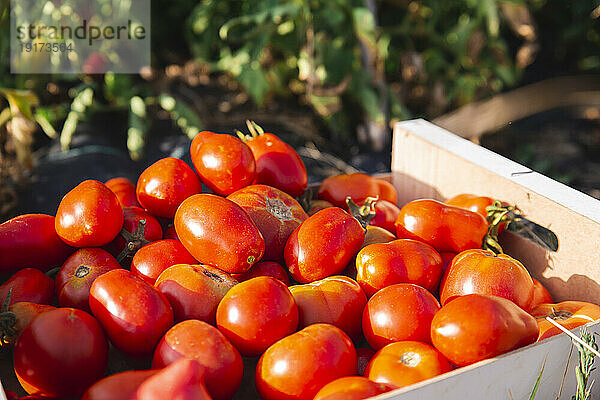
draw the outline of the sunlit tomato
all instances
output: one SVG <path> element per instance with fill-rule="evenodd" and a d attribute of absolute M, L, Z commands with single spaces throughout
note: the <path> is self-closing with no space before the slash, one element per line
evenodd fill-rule
<path fill-rule="evenodd" d="M 64 263 L 56 277 L 56 293 L 61 307 L 72 307 L 81 309 L 91 313 L 89 306 L 89 295 L 92 284 L 97 277 L 113 269 L 120 269 L 121 267 L 114 257 L 104 250 L 99 248 L 88 248 L 78 250 Z"/>
<path fill-rule="evenodd" d="M 467 249 L 480 248 L 488 229 L 488 224 L 485 218 L 479 214 L 465 209 L 447 205 L 438 201 L 427 199 L 411 201 L 402 207 L 395 224 L 398 238 L 405 238 L 423 241 L 431 245 L 439 252 L 460 252 Z"/>
<path fill-rule="evenodd" d="M 89 386 L 103 375 L 107 364 L 108 344 L 101 327 L 92 316 L 81 310 L 69 308 L 62 308 L 45 312 L 37 316 L 24 330 L 16 342 L 14 353 L 14 367 L 18 380 L 26 391 L 31 394 L 42 394 L 63 399 L 78 398 Z"/>
<path fill-rule="evenodd" d="M 369 221 L 369 225 L 376 226 L 383 228 L 391 232 L 395 232 L 395 222 L 400 211 L 400 209 L 394 204 L 388 201 L 384 200 L 379 200 L 375 202 L 375 214 L 374 218 Z"/>
<path fill-rule="evenodd" d="M 537 342 L 561 333 L 561 330 L 544 318 L 549 317 L 560 325 L 569 330 L 571 330 L 577 327 L 600 319 L 600 306 L 591 303 L 578 301 L 566 301 L 556 304 L 541 304 L 531 310 L 530 314 L 536 318 L 539 328 L 539 333 Z"/>
<path fill-rule="evenodd" d="M 252 356 L 259 355 L 278 340 L 296 331 L 298 324 L 298 309 L 293 297 L 287 287 L 280 281 L 271 277 L 258 277 L 238 284 L 227 292 L 218 306 L 216 317 L 217 326 L 231 342 L 243 355 Z"/>
<path fill-rule="evenodd" d="M 370 298 L 363 312 L 362 321 L 363 332 L 370 346 L 377 350 L 390 343 L 398 341 L 407 340 L 430 342 L 430 330 L 432 318 L 440 308 L 438 301 L 429 291 L 417 285 L 406 283 L 402 283 L 386 287 Z"/>
<path fill-rule="evenodd" d="M 139 203 L 152 214 L 158 216 L 172 219 L 179 205 L 188 197 L 201 192 L 202 187 L 199 178 L 195 173 L 186 163 L 179 159 L 171 157 L 167 157 L 159 160 L 144 170 L 141 174 L 137 182 L 136 193 Z"/>
<path fill-rule="evenodd" d="M 98 381 L 86 390 L 81 400 L 131 400 L 132 396 L 136 394 L 138 388 L 144 381 L 158 372 L 158 370 L 136 370 L 134 371 L 127 371 L 108 376 Z"/>
<path fill-rule="evenodd" d="M 308 215 L 311 216 L 317 212 L 325 208 L 332 207 L 333 207 L 333 204 L 327 201 L 323 200 L 311 200 L 307 212 Z"/>
<path fill-rule="evenodd" d="M 55 229 L 59 237 L 68 244 L 75 247 L 100 247 L 112 241 L 120 231 L 123 224 L 123 212 L 120 204 L 115 194 L 102 183 L 94 180 L 85 180 L 64 196 L 59 205 L 55 220 Z"/>
<path fill-rule="evenodd" d="M 206 370 L 206 382 L 208 390 L 213 397 L 218 400 L 231 398 L 235 393 L 240 385 L 243 372 L 243 365 L 241 356 L 234 347 L 218 329 L 202 321 L 190 319 L 177 324 L 167 331 L 156 348 L 152 364 L 153 368 L 162 368 L 182 358 L 192 359 L 200 363 Z"/>
<path fill-rule="evenodd" d="M 392 387 L 404 387 L 433 377 L 442 374 L 451 370 L 452 366 L 444 356 L 437 350 L 430 345 L 426 343 L 415 341 L 401 341 L 389 344 L 379 350 L 371 360 L 365 372 L 365 376 L 372 381 L 392 385 Z"/>
<path fill-rule="evenodd" d="M 32 268 L 25 268 L 12 275 L 10 279 L 0 286 L 0 304 L 3 303 L 11 288 L 12 288 L 11 295 L 10 304 L 21 302 L 29 302 L 43 304 L 51 304 L 54 297 L 54 281 L 38 269 Z"/>
<path fill-rule="evenodd" d="M 414 283 L 432 292 L 437 288 L 442 275 L 442 261 L 438 252 L 426 243 L 408 239 L 400 239 L 385 243 L 374 244 L 364 247 L 358 254 L 356 260 L 357 280 L 367 295 L 371 296 L 377 291 L 385 287 L 398 283 Z"/>
<path fill-rule="evenodd" d="M 150 354 L 159 340 L 167 329 L 173 324 L 173 311 L 165 297 L 153 287 L 149 285 L 129 271 L 122 269 L 114 269 L 100 276 L 93 282 L 90 292 L 89 303 L 91 311 L 101 324 L 113 344 L 124 353 L 136 356 L 142 356 Z"/>
<path fill-rule="evenodd" d="M 213 400 L 206 389 L 205 378 L 205 370 L 197 361 L 186 359 L 180 359 L 150 377 L 139 386 L 136 393 L 131 400 L 162 400 L 166 399 L 183 400 Z"/>
<path fill-rule="evenodd" d="M 225 196 L 252 183 L 256 175 L 256 164 L 250 148 L 243 142 L 236 137 L 226 134 L 211 134 L 199 133 L 191 143 L 190 155 L 195 168 L 203 183 L 215 193 Z"/>
<path fill-rule="evenodd" d="M 451 265 L 446 271 L 440 287 L 440 299 L 442 306 L 459 296 L 475 293 L 498 296 L 512 301 L 521 308 L 527 310 L 533 298 L 533 281 L 527 270 L 520 262 L 505 254 L 495 255 L 492 251 L 478 249 L 464 251 L 456 256 Z"/>
<path fill-rule="evenodd" d="M 247 271 L 241 274 L 232 275 L 237 281 L 242 282 L 256 277 L 263 276 L 269 276 L 277 279 L 284 283 L 287 287 L 290 283 L 290 279 L 287 271 L 283 266 L 276 262 L 272 261 L 261 261 L 254 265 Z"/>
<path fill-rule="evenodd" d="M 500 297 L 477 294 L 471 294 L 458 297 L 445 305 L 440 310 L 434 317 L 431 324 L 431 337 L 433 345 L 449 360 L 456 365 L 465 366 L 512 350 L 535 342 L 538 336 L 538 327 L 535 319 L 516 305 L 511 301 Z"/>
<path fill-rule="evenodd" d="M 314 398 L 314 400 L 360 400 L 369 398 L 390 391 L 393 387 L 383 383 L 377 383 L 361 376 L 349 376 L 336 379 L 321 388 Z"/>
<path fill-rule="evenodd" d="M 260 231 L 265 240 L 265 251 L 263 259 L 277 261 L 283 259 L 284 246 L 290 235 L 308 216 L 297 201 L 286 193 L 278 189 L 264 185 L 253 185 L 240 189 L 226 197 L 241 206 L 248 214 Z"/>
<path fill-rule="evenodd" d="M 356 348 L 358 369 L 358 374 L 362 376 L 364 373 L 368 364 L 374 355 L 375 355 L 376 351 L 369 347 L 365 347 L 363 348 Z"/>
<path fill-rule="evenodd" d="M 327 178 L 322 182 L 319 188 L 318 195 L 319 199 L 328 201 L 335 206 L 346 208 L 346 197 L 351 197 L 356 204 L 361 204 L 365 201 L 367 197 L 377 197 L 381 200 L 386 200 L 393 204 L 397 204 L 397 193 L 394 187 L 389 183 L 383 180 L 361 173 L 339 175 Z"/>
<path fill-rule="evenodd" d="M 495 204 L 496 200 L 490 197 L 484 196 L 480 196 L 469 194 L 460 194 L 453 197 L 445 202 L 446 204 L 462 208 L 464 208 L 477 213 L 481 215 L 487 219 L 488 213 L 486 208 Z M 506 226 L 506 223 L 501 223 L 498 228 L 498 234 L 502 233 Z"/>
<path fill-rule="evenodd" d="M 123 207 L 124 223 L 121 231 L 112 242 L 107 245 L 106 249 L 112 253 L 120 262 L 124 262 L 124 265 L 129 265 L 132 257 L 141 247 L 151 242 L 161 239 L 163 235 L 162 228 L 157 219 L 148 212 L 141 208 L 137 207 Z"/>
<path fill-rule="evenodd" d="M 210 265 L 231 273 L 241 273 L 246 271 L 263 256 L 265 249 L 265 241 L 259 230 L 248 214 L 237 204 L 219 196 L 208 194 L 199 194 L 190 197 L 183 202 L 177 211 L 174 222 L 176 231 L 183 245 L 200 263 Z"/>
<path fill-rule="evenodd" d="M 146 245 L 139 250 L 133 258 L 131 265 L 131 271 L 137 275 L 149 284 L 154 285 L 159 275 L 166 269 L 176 264 L 196 264 L 197 262 L 179 241 L 174 239 L 163 239 Z"/>
<path fill-rule="evenodd" d="M 174 310 L 175 322 L 193 318 L 205 321 L 214 325 L 217 307 L 227 292 L 239 282 L 228 274 L 216 268 L 202 265 L 176 264 L 164 270 L 156 280 L 155 286 L 169 301 Z"/>
<path fill-rule="evenodd" d="M 321 210 L 302 223 L 290 236 L 286 244 L 284 251 L 285 262 L 293 278 L 301 283 L 306 283 L 321 279 L 339 273 L 344 270 L 348 263 L 356 254 L 361 247 L 365 238 L 365 231 L 357 220 L 340 208 L 332 207 Z"/>
<path fill-rule="evenodd" d="M 361 247 L 361 250 L 367 246 L 371 244 L 380 243 L 386 243 L 397 239 L 396 238 L 395 235 L 388 231 L 382 228 L 375 226 L 368 225 L 366 228 L 365 238 Z M 343 274 L 355 280 L 357 275 L 356 266 L 356 257 L 353 257 L 350 261 L 347 266 L 342 273 Z"/>
<path fill-rule="evenodd" d="M 363 291 L 356 281 L 346 276 L 332 276 L 308 284 L 292 286 L 290 290 L 298 307 L 299 313 L 299 327 L 303 328 L 315 323 L 327 323 L 336 326 L 344 331 L 350 337 L 356 341 L 360 340 L 362 332 L 361 322 L 363 309 L 368 301 Z"/>
<path fill-rule="evenodd" d="M 141 207 L 137 200 L 136 193 L 136 188 L 134 184 L 128 179 L 124 177 L 116 177 L 118 178 L 113 178 L 105 182 L 105 185 L 116 195 L 118 200 L 122 207 Z"/>
<path fill-rule="evenodd" d="M 0 275 L 5 275 L 13 273 L 23 268 L 35 268 L 45 271 L 62 264 L 74 250 L 65 244 L 55 232 L 55 218 L 49 215 L 37 214 L 26 214 L 14 218 L 0 224 Z"/>
<path fill-rule="evenodd" d="M 550 303 L 550 304 L 554 302 L 552 297 L 545 287 L 543 286 L 541 282 L 536 279 L 532 277 L 533 283 L 533 298 L 529 307 L 530 310 L 536 307 L 541 304 Z"/>
<path fill-rule="evenodd" d="M 33 303 L 31 302 L 16 302 L 8 307 L 7 311 L 0 314 L 0 332 L 2 344 L 3 346 L 7 345 L 12 346 L 23 331 L 35 317 L 44 312 L 52 310 L 57 308 L 50 305 Z"/>

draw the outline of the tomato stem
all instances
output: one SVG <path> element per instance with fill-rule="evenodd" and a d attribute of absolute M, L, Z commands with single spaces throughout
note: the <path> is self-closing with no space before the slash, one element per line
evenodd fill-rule
<path fill-rule="evenodd" d="M 346 199 L 346 203 L 351 214 L 361 225 L 365 231 L 369 221 L 375 217 L 375 205 L 378 198 L 367 197 L 363 205 L 359 207 L 349 196 Z"/>
<path fill-rule="evenodd" d="M 138 223 L 136 230 L 133 234 L 124 228 L 121 229 L 120 235 L 125 239 L 126 243 L 125 247 L 120 252 L 116 259 L 120 263 L 128 257 L 133 255 L 142 247 L 151 242 L 145 238 L 146 220 L 142 218 Z"/>
<path fill-rule="evenodd" d="M 6 297 L 3 302 L 2 307 L 0 311 L 0 346 L 10 343 L 9 339 L 14 337 L 16 333 L 15 329 L 16 321 L 16 315 L 8 309 L 12 295 L 12 291 L 13 287 L 11 286 Z"/>

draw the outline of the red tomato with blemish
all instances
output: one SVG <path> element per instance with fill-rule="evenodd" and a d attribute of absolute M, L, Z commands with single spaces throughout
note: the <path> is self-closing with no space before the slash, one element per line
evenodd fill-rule
<path fill-rule="evenodd" d="M 247 271 L 241 274 L 235 274 L 231 276 L 239 282 L 242 282 L 256 277 L 263 276 L 269 276 L 275 278 L 279 280 L 287 286 L 290 284 L 290 279 L 287 271 L 282 265 L 277 262 L 273 261 L 261 261 L 254 265 Z"/>
<path fill-rule="evenodd" d="M 138 388 L 144 381 L 158 372 L 158 370 L 135 370 L 133 371 L 127 371 L 111 375 L 96 382 L 86 390 L 81 400 L 131 400 L 132 396 L 136 394 Z"/>
<path fill-rule="evenodd" d="M 32 268 L 24 268 L 17 272 L 8 280 L 0 286 L 0 302 L 4 302 L 11 288 L 12 288 L 11 295 L 10 304 L 14 304 L 18 302 L 29 302 L 41 304 L 51 304 L 54 297 L 54 281 L 38 269 Z"/>
<path fill-rule="evenodd" d="M 346 198 L 350 196 L 356 204 L 363 204 L 367 197 L 378 197 L 379 200 L 385 200 L 393 204 L 397 204 L 397 193 L 393 185 L 381 179 L 373 177 L 363 173 L 354 173 L 352 174 L 344 174 L 326 178 L 321 184 L 319 188 L 318 195 L 318 199 L 328 201 L 338 207 L 346 208 Z"/>
<path fill-rule="evenodd" d="M 115 194 L 102 183 L 94 180 L 85 180 L 65 195 L 59 205 L 55 220 L 56 233 L 67 244 L 76 247 L 101 247 L 114 239 L 121 229 L 123 224 L 123 212 L 120 204 Z"/>
<path fill-rule="evenodd" d="M 137 198 L 142 207 L 149 211 L 152 215 L 168 218 L 173 218 L 178 207 L 186 198 L 201 192 L 202 188 L 199 178 L 193 170 L 183 161 L 179 159 L 171 157 L 167 157 L 159 160 L 144 170 L 141 174 L 138 180 L 136 190 Z"/>
<path fill-rule="evenodd" d="M 163 271 L 172 266 L 178 264 L 197 264 L 195 259 L 178 240 L 172 239 L 163 239 L 147 244 L 138 251 L 133 258 L 131 265 L 131 271 L 150 285 L 154 285 L 157 279 Z"/>
<path fill-rule="evenodd" d="M 535 317 L 539 327 L 537 342 L 564 332 L 544 318 L 548 317 L 566 329 L 571 330 L 580 326 L 600 319 L 600 306 L 588 302 L 574 301 L 565 301 L 560 303 L 554 304 L 547 303 L 538 305 L 530 311 L 530 314 Z"/>
<path fill-rule="evenodd" d="M 360 400 L 370 398 L 389 391 L 395 387 L 382 383 L 378 383 L 361 376 L 349 376 L 345 377 L 339 378 L 329 383 L 319 390 L 313 400 Z"/>
<path fill-rule="evenodd" d="M 143 246 L 151 242 L 161 239 L 163 235 L 162 228 L 158 220 L 148 212 L 141 208 L 137 207 L 123 207 L 124 223 L 121 231 L 112 242 L 105 247 L 111 254 L 119 259 L 125 265 L 129 265 L 134 254 Z"/>
<path fill-rule="evenodd" d="M 128 179 L 124 177 L 117 177 L 109 180 L 105 182 L 105 185 L 116 195 L 118 200 L 122 207 L 141 207 L 137 200 L 136 193 L 136 188 L 134 184 Z"/>
<path fill-rule="evenodd" d="M 374 218 L 369 221 L 369 225 L 376 226 L 383 228 L 391 232 L 395 232 L 395 222 L 400 211 L 400 209 L 394 204 L 388 201 L 384 200 L 379 200 L 375 202 L 375 214 Z"/>

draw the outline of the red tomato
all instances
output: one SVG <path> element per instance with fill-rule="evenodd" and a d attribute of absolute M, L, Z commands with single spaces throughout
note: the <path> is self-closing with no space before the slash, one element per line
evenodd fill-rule
<path fill-rule="evenodd" d="M 121 267 L 114 257 L 104 250 L 99 248 L 87 248 L 78 250 L 64 263 L 56 277 L 56 293 L 61 307 L 72 307 L 91 312 L 89 306 L 89 295 L 92 284 L 97 277 L 113 269 L 121 269 Z"/>
<path fill-rule="evenodd" d="M 257 356 L 278 340 L 296 331 L 298 324 L 298 310 L 293 297 L 287 287 L 279 280 L 269 277 L 258 277 L 238 284 L 228 291 L 218 305 L 216 316 L 217 326 L 240 352 L 246 356 Z"/>
<path fill-rule="evenodd" d="M 101 327 L 93 317 L 81 310 L 69 308 L 62 308 L 45 312 L 37 316 L 24 330 L 16 342 L 14 353 L 14 369 L 20 383 L 29 394 L 39 394 L 61 398 L 78 398 L 89 386 L 103 375 L 107 364 L 108 344 Z"/>
<path fill-rule="evenodd" d="M 200 181 L 195 173 L 186 163 L 179 159 L 171 157 L 167 157 L 159 160 L 143 171 L 138 180 L 136 190 L 137 198 L 140 204 L 152 214 L 158 216 L 168 218 L 173 218 L 178 207 L 185 199 L 193 195 L 201 192 L 202 188 Z"/>
<path fill-rule="evenodd" d="M 358 283 L 350 278 L 343 276 L 332 276 L 308 284 L 293 286 L 289 288 L 298 307 L 299 313 L 299 327 L 303 328 L 316 323 L 326 323 L 331 324 L 341 329 L 357 343 L 362 336 L 362 330 L 361 323 L 363 310 L 367 302 L 367 298 Z"/>
<path fill-rule="evenodd" d="M 127 371 L 108 376 L 98 381 L 86 390 L 81 400 L 131 400 L 132 396 L 136 394 L 138 388 L 144 381 L 158 372 L 158 370 L 136 370 L 134 371 Z"/>
<path fill-rule="evenodd" d="M 451 265 L 446 271 L 440 287 L 440 302 L 444 305 L 459 296 L 475 293 L 502 297 L 512 301 L 520 307 L 527 310 L 533 298 L 533 281 L 527 270 L 520 262 L 505 254 L 495 255 L 492 251 L 477 249 L 464 251 L 456 256 Z"/>
<path fill-rule="evenodd" d="M 328 201 L 338 207 L 346 208 L 346 197 L 351 197 L 356 204 L 361 204 L 365 201 L 367 197 L 377 197 L 381 200 L 386 200 L 393 204 L 397 204 L 397 193 L 394 187 L 386 181 L 361 173 L 339 175 L 327 178 L 322 182 L 319 188 L 318 195 L 319 199 Z"/>
<path fill-rule="evenodd" d="M 430 345 L 426 343 L 415 341 L 400 341 L 387 345 L 378 351 L 372 359 L 366 369 L 365 374 L 372 381 L 391 385 L 393 387 L 404 387 L 425 380 L 452 370 L 452 366 L 444 356 L 437 350 Z"/>
<path fill-rule="evenodd" d="M 200 263 L 210 265 L 231 273 L 241 273 L 246 271 L 263 256 L 265 249 L 265 241 L 259 230 L 248 214 L 237 204 L 219 196 L 208 194 L 198 194 L 186 199 L 179 208 L 175 216 L 175 229 L 183 245 Z"/>
<path fill-rule="evenodd" d="M 372 348 L 368 347 L 362 348 L 356 348 L 357 353 L 358 373 L 361 377 L 364 373 L 368 364 L 376 352 Z"/>
<path fill-rule="evenodd" d="M 425 243 L 407 239 L 400 239 L 385 243 L 372 244 L 363 248 L 358 254 L 356 260 L 357 280 L 367 295 L 371 296 L 380 289 L 398 283 L 413 283 L 423 287 L 433 293 L 437 287 L 442 276 L 442 259 L 434 248 Z"/>
<path fill-rule="evenodd" d="M 536 318 L 539 328 L 538 342 L 545 339 L 562 333 L 562 331 L 544 318 L 549 317 L 560 325 L 569 330 L 571 330 L 577 327 L 600 319 L 600 306 L 591 303 L 578 301 L 566 301 L 556 304 L 541 304 L 531 310 L 530 314 Z"/>
<path fill-rule="evenodd" d="M 265 240 L 265 253 L 262 259 L 278 261 L 283 259 L 283 253 L 286 242 L 291 234 L 308 216 L 297 201 L 286 193 L 278 189 L 264 185 L 250 185 L 231 194 L 226 198 L 242 207 L 248 214 L 260 231 Z"/>
<path fill-rule="evenodd" d="M 35 268 L 45 271 L 62 264 L 74 250 L 68 246 L 60 239 L 55 230 L 55 218 L 49 215 L 37 214 L 26 214 L 14 218 L 0 224 L 0 275 L 11 274 L 23 268 Z"/>
<path fill-rule="evenodd" d="M 68 244 L 75 247 L 100 247 L 112 241 L 121 230 L 123 223 L 123 212 L 120 204 L 115 194 L 102 183 L 94 180 L 85 180 L 64 196 L 59 205 L 55 221 L 56 232 L 60 238 Z"/>
<path fill-rule="evenodd" d="M 163 235 L 162 228 L 157 219 L 148 212 L 138 207 L 123 207 L 124 222 L 121 232 L 117 235 L 113 241 L 106 246 L 107 250 L 111 252 L 120 262 L 126 261 L 123 265 L 128 265 L 131 261 L 131 257 L 143 246 L 151 242 L 161 239 Z"/>
<path fill-rule="evenodd" d="M 328 324 L 313 324 L 299 331 L 280 340 L 267 349 L 257 364 L 255 380 L 257 389 L 263 400 L 312 399 L 322 387 L 338 378 L 357 374 L 357 363 L 356 352 L 350 338 L 340 329 Z"/>
<path fill-rule="evenodd" d="M 29 302 L 41 304 L 48 304 L 52 303 L 54 296 L 54 281 L 38 269 L 32 268 L 25 268 L 15 273 L 10 279 L 0 286 L 0 303 L 4 301 L 12 287 L 10 304 L 21 302 Z"/>
<path fill-rule="evenodd" d="M 199 319 L 214 325 L 216 321 L 216 314 L 217 306 L 228 291 L 239 282 L 225 272 L 213 267 L 202 265 L 176 264 L 164 270 L 155 282 L 155 286 L 169 301 L 174 310 L 175 321 L 181 321 L 187 319 Z"/>
<path fill-rule="evenodd" d="M 398 238 L 407 238 L 426 242 L 440 252 L 460 252 L 464 250 L 475 248 L 481 248 L 484 237 L 488 229 L 488 224 L 485 218 L 478 214 L 468 210 L 452 206 L 430 199 L 423 199 L 410 202 L 402 207 L 395 224 Z"/>
<path fill-rule="evenodd" d="M 477 213 L 483 216 L 487 221 L 488 212 L 486 208 L 495 204 L 496 200 L 490 197 L 484 196 L 480 196 L 469 194 L 460 194 L 450 199 L 445 202 L 446 204 L 462 208 L 464 208 Z M 498 226 L 498 234 L 502 233 L 505 228 L 507 224 L 503 223 Z"/>
<path fill-rule="evenodd" d="M 529 307 L 530 310 L 536 307 L 541 304 L 550 303 L 554 302 L 552 297 L 545 287 L 543 286 L 541 282 L 532 277 L 533 283 L 533 298 Z"/>
<path fill-rule="evenodd" d="M 197 361 L 185 359 L 180 359 L 162 370 L 151 376 L 139 386 L 135 395 L 131 400 L 163 400 L 167 399 L 182 400 L 212 400 L 205 386 L 205 370 Z"/>
<path fill-rule="evenodd" d="M 316 395 L 313 400 L 360 400 L 373 397 L 391 390 L 394 387 L 381 383 L 377 383 L 361 376 L 350 376 L 339 378 L 322 387 Z"/>
<path fill-rule="evenodd" d="M 263 276 L 269 276 L 275 278 L 279 280 L 287 286 L 290 284 L 290 279 L 287 270 L 282 266 L 278 263 L 273 261 L 261 261 L 254 265 L 247 271 L 241 274 L 235 274 L 231 276 L 239 282 L 242 282 L 256 277 Z"/>
<path fill-rule="evenodd" d="M 515 349 L 535 342 L 538 335 L 538 327 L 535 319 L 512 302 L 501 297 L 477 294 L 472 294 L 458 297 L 445 305 L 440 310 L 434 317 L 431 324 L 431 337 L 433 345 L 449 360 L 456 365 L 465 366 Z"/>
<path fill-rule="evenodd" d="M 379 200 L 375 202 L 375 214 L 374 218 L 369 221 L 369 225 L 376 226 L 383 228 L 391 232 L 395 232 L 395 222 L 399 213 L 400 213 L 400 209 L 394 204 L 388 201 L 384 200 Z"/>
<path fill-rule="evenodd" d="M 193 164 L 202 182 L 216 194 L 226 196 L 252 183 L 256 175 L 256 164 L 250 148 L 243 142 L 236 137 L 226 134 L 216 134 L 209 132 L 198 134 L 192 142 L 190 152 Z"/>
<path fill-rule="evenodd" d="M 141 207 L 137 200 L 136 193 L 136 189 L 134 184 L 128 179 L 124 177 L 117 177 L 109 180 L 105 182 L 105 185 L 116 195 L 118 200 L 122 207 Z"/>
<path fill-rule="evenodd" d="M 256 124 L 250 125 L 252 136 L 248 135 L 243 139 L 251 150 L 256 162 L 256 176 L 255 183 L 264 184 L 275 187 L 295 197 L 299 197 L 305 190 L 307 186 L 308 180 L 307 172 L 303 161 L 294 149 L 275 135 L 270 133 L 264 133 L 260 127 Z"/>
<path fill-rule="evenodd" d="M 194 360 L 200 363 L 206 369 L 206 382 L 209 393 L 216 399 L 229 399 L 234 395 L 241 383 L 243 372 L 243 366 L 242 359 L 239 353 L 220 331 L 207 323 L 197 320 L 190 319 L 177 324 L 167 331 L 156 348 L 152 364 L 154 368 L 162 368 L 182 358 Z"/>
<path fill-rule="evenodd" d="M 380 243 L 386 243 L 391 241 L 396 240 L 396 236 L 392 233 L 383 228 L 375 226 L 366 226 L 366 232 L 365 239 L 363 243 L 362 248 L 363 248 L 371 244 Z"/>
<path fill-rule="evenodd" d="M 192 256 L 178 240 L 170 239 L 163 239 L 146 245 L 139 250 L 133 258 L 131 265 L 131 271 L 141 278 L 147 283 L 151 285 L 155 284 L 156 280 L 163 271 L 171 266 L 178 264 L 196 264 L 197 262 Z"/>
<path fill-rule="evenodd" d="M 323 200 L 311 200 L 309 203 L 309 207 L 307 211 L 308 216 L 311 216 L 317 212 L 325 208 L 332 207 L 333 207 L 333 204 L 327 201 Z"/>
<path fill-rule="evenodd" d="M 42 313 L 56 308 L 50 305 L 40 304 L 29 302 L 17 302 L 8 307 L 7 311 L 0 314 L 0 338 L 3 346 L 7 345 L 12 346 L 23 331 L 35 317 Z"/>
<path fill-rule="evenodd" d="M 457 254 L 452 252 L 441 252 L 439 253 L 442 259 L 443 269 L 444 273 L 452 263 L 452 262 L 454 258 Z"/>
<path fill-rule="evenodd" d="M 301 283 L 309 283 L 339 273 L 344 270 L 348 263 L 356 254 L 361 247 L 365 238 L 365 231 L 357 220 L 340 208 L 332 207 L 321 210 L 307 219 L 290 235 L 284 250 L 285 261 L 293 278 Z"/>
<path fill-rule="evenodd" d="M 159 340 L 167 329 L 173 325 L 173 311 L 167 300 L 162 294 L 129 271 L 121 269 L 114 269 L 100 276 L 93 282 L 90 292 L 89 304 L 93 314 L 102 325 L 112 343 L 123 352 L 135 356 L 144 356 L 150 354 Z"/>
<path fill-rule="evenodd" d="M 362 321 L 363 332 L 370 346 L 377 350 L 390 343 L 399 341 L 408 340 L 430 342 L 430 334 L 431 320 L 440 308 L 439 302 L 429 291 L 417 285 L 406 283 L 402 283 L 389 286 L 381 290 L 370 298 L 363 312 Z"/>

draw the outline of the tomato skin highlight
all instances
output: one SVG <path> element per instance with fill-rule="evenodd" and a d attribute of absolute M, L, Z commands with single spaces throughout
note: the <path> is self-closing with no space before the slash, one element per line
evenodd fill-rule
<path fill-rule="evenodd" d="M 14 366 L 16 375 L 24 389 L 31 394 L 41 394 L 62 399 L 77 398 L 94 382 L 103 375 L 107 365 L 108 344 L 100 324 L 89 314 L 81 310 L 69 308 L 61 308 L 41 313 L 25 328 L 16 343 L 14 353 Z"/>
<path fill-rule="evenodd" d="M 286 400 L 292 398 L 305 400 L 313 399 L 317 392 L 326 384 L 338 378 L 345 376 L 356 375 L 357 369 L 356 351 L 349 337 L 340 329 L 328 324 L 313 324 L 299 331 L 280 340 L 267 349 L 257 363 L 255 380 L 257 389 L 262 399 L 267 400 Z"/>
<path fill-rule="evenodd" d="M 136 188 L 134 184 L 128 179 L 124 177 L 117 177 L 109 180 L 104 183 L 116 196 L 118 200 L 122 207 L 141 207 L 137 200 L 136 193 Z"/>
<path fill-rule="evenodd" d="M 449 360 L 456 365 L 465 366 L 515 349 L 535 342 L 538 336 L 538 325 L 535 319 L 511 301 L 501 297 L 477 294 L 470 294 L 458 297 L 443 306 L 434 317 L 431 324 L 431 337 L 433 345 Z"/>
<path fill-rule="evenodd" d="M 397 204 L 397 193 L 394 187 L 389 183 L 381 179 L 376 178 L 363 173 L 355 173 L 351 174 L 344 174 L 326 178 L 320 185 L 318 193 L 318 199 L 328 201 L 337 207 L 346 208 L 346 197 L 351 197 L 356 204 L 363 204 L 367 197 L 377 197 L 381 200 L 386 200 L 393 204 Z"/>
<path fill-rule="evenodd" d="M 365 238 L 365 232 L 358 221 L 349 214 L 340 208 L 332 207 L 321 210 L 310 217 L 291 233 L 284 250 L 285 262 L 293 278 L 300 283 L 308 283 L 342 272 L 361 247 Z"/>
<path fill-rule="evenodd" d="M 49 215 L 39 214 L 25 214 L 8 220 L 0 225 L 0 275 L 11 274 L 23 268 L 35 268 L 45 271 L 62 264 L 74 250 L 62 241 L 55 231 L 55 218 Z"/>
<path fill-rule="evenodd" d="M 265 250 L 265 241 L 259 230 L 248 214 L 237 204 L 224 198 L 210 194 L 199 194 L 187 198 L 178 209 L 174 221 L 177 234 L 185 248 L 189 251 L 191 255 L 201 263 L 211 265 L 229 273 L 243 273 L 262 258 Z"/>
<path fill-rule="evenodd" d="M 136 394 L 138 388 L 144 381 L 158 372 L 157 370 L 135 370 L 133 371 L 127 371 L 111 375 L 96 382 L 86 390 L 81 400 L 131 400 L 131 397 Z"/>
<path fill-rule="evenodd" d="M 102 183 L 94 180 L 86 180 L 67 193 L 60 202 L 55 219 L 55 226 L 56 232 L 65 243 L 74 247 L 100 247 L 112 241 L 120 231 L 123 224 L 123 212 L 120 204 L 115 194 Z"/>
<path fill-rule="evenodd" d="M 122 269 L 114 269 L 100 276 L 93 282 L 90 292 L 89 305 L 93 314 L 101 324 L 113 344 L 124 353 L 134 356 L 143 356 L 151 354 L 156 344 L 167 329 L 173 325 L 173 311 L 168 301 L 162 294 L 129 271 Z"/>
<path fill-rule="evenodd" d="M 178 207 L 186 198 L 201 192 L 202 188 L 199 178 L 193 170 L 182 160 L 172 157 L 168 157 L 159 160 L 144 170 L 140 175 L 137 182 L 136 191 L 137 198 L 140 205 L 152 214 L 156 216 L 168 218 L 173 218 Z"/>
<path fill-rule="evenodd" d="M 313 400 L 360 400 L 369 398 L 384 393 L 393 389 L 393 387 L 386 384 L 374 382 L 362 376 L 349 376 L 340 378 L 339 378 L 329 383 L 319 390 Z"/>
<path fill-rule="evenodd" d="M 578 301 L 565 301 L 560 303 L 554 304 L 547 303 L 538 305 L 530 311 L 530 314 L 535 317 L 539 327 L 538 342 L 547 338 L 563 333 L 560 329 L 555 326 L 544 318 L 549 317 L 566 329 L 571 330 L 577 327 L 600 319 L 600 306 L 591 303 Z"/>
<path fill-rule="evenodd" d="M 14 304 L 18 302 L 29 302 L 41 304 L 51 304 L 54 297 L 54 281 L 38 269 L 32 268 L 24 268 L 17 272 L 8 280 L 0 286 L 0 301 L 3 303 L 11 288 L 12 288 L 10 304 Z"/>
<path fill-rule="evenodd" d="M 140 249 L 134 256 L 131 265 L 131 271 L 144 280 L 148 284 L 153 285 L 162 272 L 171 266 L 178 264 L 196 264 L 197 262 L 179 241 L 174 239 L 163 239 L 148 244 Z"/>

